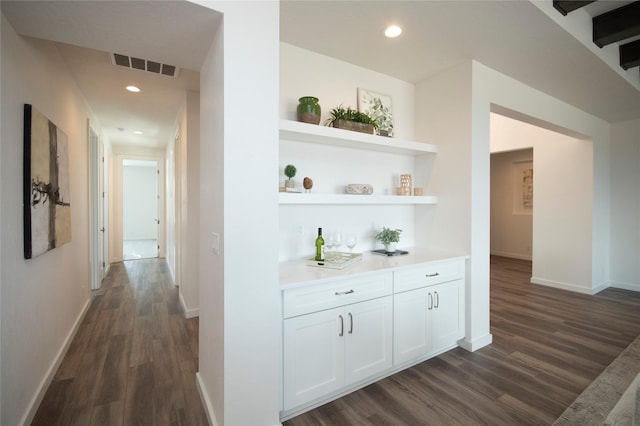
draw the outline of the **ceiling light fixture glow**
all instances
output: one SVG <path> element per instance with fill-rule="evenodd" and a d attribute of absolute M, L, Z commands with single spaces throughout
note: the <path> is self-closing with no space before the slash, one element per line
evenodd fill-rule
<path fill-rule="evenodd" d="M 385 36 L 389 38 L 393 38 L 397 37 L 402 33 L 402 29 L 399 26 L 395 25 L 391 25 L 385 29 Z"/>
<path fill-rule="evenodd" d="M 127 90 L 131 92 L 137 93 L 141 91 L 138 87 L 131 85 L 129 86 L 127 86 L 126 89 Z"/>
<path fill-rule="evenodd" d="M 144 132 L 137 130 L 136 130 L 132 132 L 135 134 L 140 135 L 144 134 L 142 133 Z"/>

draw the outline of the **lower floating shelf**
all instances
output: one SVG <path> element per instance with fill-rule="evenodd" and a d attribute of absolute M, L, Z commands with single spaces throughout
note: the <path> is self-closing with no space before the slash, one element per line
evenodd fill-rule
<path fill-rule="evenodd" d="M 361 195 L 339 194 L 292 193 L 279 193 L 279 204 L 322 204 L 369 205 L 379 204 L 382 205 L 430 205 L 437 204 L 437 196 L 408 196 L 386 195 Z"/>

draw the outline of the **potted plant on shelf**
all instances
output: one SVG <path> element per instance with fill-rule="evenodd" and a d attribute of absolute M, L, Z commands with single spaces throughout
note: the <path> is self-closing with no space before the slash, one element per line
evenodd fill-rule
<path fill-rule="evenodd" d="M 289 179 L 285 181 L 285 188 L 295 188 L 295 183 L 292 179 L 296 174 L 297 170 L 295 166 L 291 164 L 287 164 L 284 169 L 284 173 L 288 178 Z"/>
<path fill-rule="evenodd" d="M 401 229 L 391 229 L 384 226 L 382 230 L 377 234 L 375 238 L 383 244 L 386 252 L 391 253 L 396 252 L 396 245 L 399 241 L 400 237 Z"/>
<path fill-rule="evenodd" d="M 349 107 L 345 108 L 341 105 L 334 108 L 329 112 L 329 118 L 327 119 L 325 125 L 337 128 L 356 131 L 365 133 L 374 134 L 374 129 L 378 129 L 378 122 L 365 113 L 357 111 Z"/>

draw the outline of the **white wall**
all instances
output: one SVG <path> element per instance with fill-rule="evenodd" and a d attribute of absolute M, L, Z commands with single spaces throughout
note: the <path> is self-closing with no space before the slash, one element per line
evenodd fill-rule
<path fill-rule="evenodd" d="M 575 179 L 568 167 L 566 172 L 559 173 L 564 181 L 572 183 L 561 187 L 547 199 L 536 196 L 534 207 L 534 246 L 533 251 L 534 277 L 538 276 L 540 283 L 586 293 L 594 293 L 609 285 L 609 158 L 610 125 L 603 121 L 543 93 L 530 88 L 479 63 L 474 63 L 474 83 L 473 114 L 478 126 L 474 133 L 474 146 L 489 146 L 490 132 L 490 111 L 554 130 L 581 140 L 563 143 L 550 153 L 538 156 L 540 150 L 534 149 L 534 164 L 539 165 L 547 161 L 557 170 L 564 170 L 565 166 L 577 167 Z M 538 223 L 538 208 L 544 205 L 558 213 L 554 222 Z M 544 182 L 539 173 L 536 177 L 537 194 L 545 185 L 559 187 L 557 179 Z M 538 241 L 537 232 L 544 232 L 545 241 Z M 483 157 L 474 158 L 474 163 L 489 161 Z M 572 225 L 567 229 L 562 229 L 560 223 Z M 481 179 L 488 179 L 488 171 L 484 175 Z M 568 190 L 576 190 L 576 194 L 569 194 Z M 573 162 L 566 163 L 574 155 Z"/>
<path fill-rule="evenodd" d="M 158 227 L 155 221 L 158 217 L 157 211 L 158 207 L 157 191 L 158 183 L 157 167 L 123 165 L 123 240 L 132 240 L 157 239 L 158 231 Z"/>
<path fill-rule="evenodd" d="M 7 426 L 29 423 L 57 367 L 57 363 L 90 301 L 89 247 L 88 222 L 88 165 L 87 118 L 95 122 L 53 43 L 18 37 L 6 19 L 2 16 L 1 28 L 2 118 L 0 151 L 2 161 L 0 182 L 2 197 L 2 221 L 0 225 L 2 264 L 1 287 L 2 299 L 1 372 L 2 398 L 0 423 Z M 69 141 L 72 241 L 31 260 L 23 260 L 22 211 L 23 103 L 33 104 L 68 135 Z"/>
<path fill-rule="evenodd" d="M 172 181 L 173 187 L 167 191 L 171 192 L 172 202 L 167 207 L 172 209 L 174 214 L 171 232 L 175 232 L 174 239 L 168 247 L 175 255 L 175 265 L 174 281 L 179 287 L 181 303 L 187 318 L 196 317 L 199 312 L 199 228 L 200 170 L 200 142 L 199 138 L 200 110 L 200 98 L 198 92 L 186 92 L 182 109 L 178 132 L 179 136 L 176 141 L 170 143 L 172 159 L 174 177 Z"/>
<path fill-rule="evenodd" d="M 280 117 L 296 121 L 296 109 L 300 96 L 314 96 L 318 98 L 322 111 L 320 125 L 324 124 L 330 110 L 340 105 L 357 109 L 357 87 L 368 89 L 391 96 L 394 116 L 394 137 L 405 139 L 414 139 L 414 85 L 401 80 L 342 61 L 285 43 L 280 43 Z"/>
<path fill-rule="evenodd" d="M 591 293 L 592 269 L 581 267 L 586 262 L 590 262 L 592 250 L 591 236 L 593 195 L 593 143 L 589 140 L 582 140 L 496 114 L 491 114 L 491 151 L 496 152 L 533 146 L 534 168 L 533 248 L 533 261 L 532 282 L 582 292 Z"/>
<path fill-rule="evenodd" d="M 165 155 L 165 167 L 166 209 L 165 222 L 166 244 L 166 260 L 173 282 L 177 285 L 176 274 L 176 186 L 175 159 L 176 157 L 175 140 L 171 139 L 167 144 Z"/>
<path fill-rule="evenodd" d="M 640 120 L 612 124 L 611 151 L 611 286 L 640 291 L 640 184 L 640 125 Z"/>
<path fill-rule="evenodd" d="M 535 168 L 533 161 L 533 149 L 522 149 L 501 153 L 491 153 L 491 160 L 491 249 L 491 254 L 496 255 L 528 260 L 532 260 L 533 208 L 514 209 L 514 202 L 521 202 L 521 198 L 516 197 L 521 189 L 521 174 L 516 184 L 514 173 L 521 169 L 514 169 L 518 164 L 523 163 Z M 534 204 L 535 202 L 535 178 L 536 174 L 534 171 Z M 491 127 L 493 132 L 494 126 L 493 121 Z M 517 135 L 513 135 L 513 139 L 517 139 Z"/>
<path fill-rule="evenodd" d="M 201 116 L 207 118 L 200 123 L 200 265 L 200 366 L 198 384 L 214 424 L 235 425 L 279 425 L 281 355 L 280 294 L 278 280 L 278 252 L 268 249 L 276 246 L 278 238 L 278 180 L 277 173 L 278 139 L 278 97 L 279 37 L 279 7 L 277 2 L 203 2 L 203 6 L 223 12 L 224 18 L 201 72 Z M 220 252 L 216 255 L 212 250 L 212 233 L 220 234 Z M 247 105 L 258 105 L 259 113 L 247 113 Z"/>
<path fill-rule="evenodd" d="M 426 246 L 471 255 L 467 264 L 467 273 L 465 290 L 466 324 L 466 336 L 459 344 L 472 352 L 492 342 L 489 326 L 489 146 L 475 143 L 475 133 L 479 131 L 472 112 L 473 80 L 473 64 L 469 61 L 419 83 L 416 88 L 416 133 L 418 137 L 437 144 L 439 148 L 429 180 L 428 192 L 438 196 L 437 208 L 422 209 L 417 220 L 417 235 L 427 242 Z"/>
<path fill-rule="evenodd" d="M 331 109 L 341 104 L 357 109 L 357 88 L 361 87 L 390 95 L 393 103 L 395 138 L 414 139 L 414 86 L 409 83 L 339 60 L 284 43 L 280 43 L 280 117 L 295 121 L 298 99 L 306 95 L 318 97 L 322 110 L 321 126 L 323 125 Z M 305 257 L 313 254 L 317 228 L 322 226 L 324 236 L 341 230 L 343 237 L 348 233 L 355 233 L 358 241 L 354 251 L 361 252 L 381 247 L 374 237 L 383 226 L 403 229 L 399 247 L 410 247 L 420 243 L 414 237 L 414 206 L 334 206 L 282 205 L 280 209 L 280 237 L 279 244 L 281 261 Z M 315 181 L 311 192 L 324 193 L 343 192 L 346 185 L 353 183 L 367 183 L 373 186 L 375 194 L 395 194 L 395 188 L 399 186 L 399 174 L 410 173 L 414 175 L 414 186 L 426 186 L 426 182 L 417 178 L 415 161 L 405 156 L 335 147 L 319 146 L 288 141 L 280 143 L 278 168 L 279 185 L 283 187 L 285 178 L 283 170 L 287 164 L 294 164 L 298 170 L 295 179 L 297 186 L 301 188 L 303 177 L 308 176 Z M 343 243 L 339 250 L 347 251 Z"/>

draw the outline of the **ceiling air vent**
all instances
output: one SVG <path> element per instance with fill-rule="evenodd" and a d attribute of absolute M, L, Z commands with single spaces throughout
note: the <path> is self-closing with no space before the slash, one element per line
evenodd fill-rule
<path fill-rule="evenodd" d="M 139 58 L 114 53 L 110 55 L 111 62 L 115 65 L 122 66 L 124 67 L 172 77 L 177 77 L 180 69 L 172 65 L 163 64 L 156 62 Z"/>

